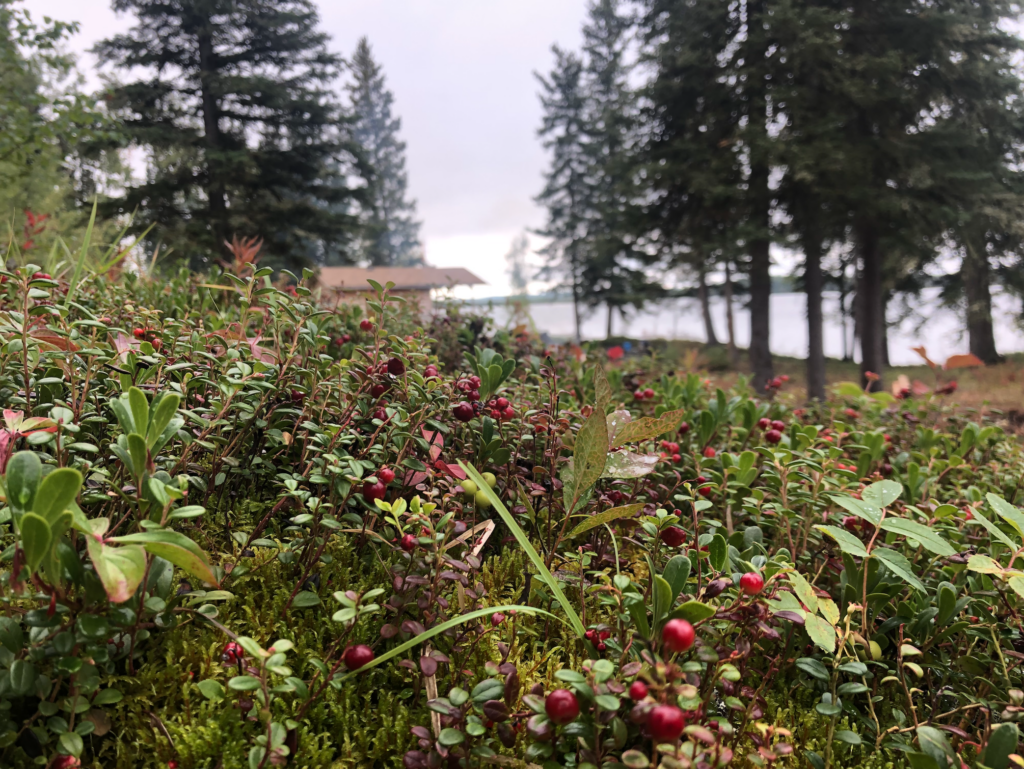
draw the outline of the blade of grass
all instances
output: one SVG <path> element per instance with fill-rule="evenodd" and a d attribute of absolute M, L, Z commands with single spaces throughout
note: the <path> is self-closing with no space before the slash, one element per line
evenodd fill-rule
<path fill-rule="evenodd" d="M 65 307 L 73 298 L 84 267 L 91 241 L 97 213 L 98 199 L 94 197 L 94 202 L 85 234 L 84 234 L 80 251 L 71 280 L 69 282 L 69 286 L 65 301 Z M 70 256 L 70 253 L 62 239 L 61 243 Z"/>
<path fill-rule="evenodd" d="M 555 596 L 577 634 L 581 637 L 585 634 L 585 628 L 580 618 L 561 589 L 557 581 L 545 565 L 544 561 L 533 546 L 528 537 L 477 470 L 471 465 L 459 460 L 459 465 L 487 496 L 494 507 L 538 571 L 538 575 Z"/>
<path fill-rule="evenodd" d="M 340 678 L 335 680 L 339 683 L 400 656 L 410 649 L 463 623 L 499 612 L 514 610 L 520 613 L 536 614 L 549 616 L 559 621 L 563 621 L 545 610 L 528 606 L 518 605 L 502 605 L 479 609 L 451 619 L 434 627 L 429 629 L 378 657 L 357 670 L 348 673 Z"/>

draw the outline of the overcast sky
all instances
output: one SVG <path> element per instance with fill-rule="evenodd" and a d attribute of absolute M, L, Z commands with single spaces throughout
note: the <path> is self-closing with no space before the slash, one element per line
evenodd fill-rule
<path fill-rule="evenodd" d="M 428 260 L 436 266 L 466 266 L 489 283 L 472 293 L 482 296 L 508 293 L 504 257 L 514 236 L 525 228 L 541 226 L 544 213 L 532 201 L 541 187 L 546 158 L 535 133 L 541 119 L 534 71 L 546 72 L 552 64 L 551 44 L 578 48 L 587 0 L 319 0 L 322 28 L 332 36 L 332 49 L 348 57 L 361 36 L 367 35 L 395 96 L 395 110 L 402 119 L 411 194 L 417 201 Z M 24 4 L 35 15 L 80 22 L 81 30 L 72 48 L 82 54 L 81 67 L 87 75 L 96 63 L 86 52 L 97 40 L 132 27 L 131 15 L 116 16 L 104 0 L 29 0 Z"/>

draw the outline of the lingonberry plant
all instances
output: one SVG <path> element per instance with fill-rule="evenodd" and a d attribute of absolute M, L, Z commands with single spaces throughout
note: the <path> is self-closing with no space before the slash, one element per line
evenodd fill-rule
<path fill-rule="evenodd" d="M 677 361 L 617 355 L 606 372 L 580 348 L 545 346 L 523 328 L 506 332 L 454 305 L 426 317 L 377 283 L 365 308 L 338 303 L 317 288 L 312 275 L 274 274 L 250 260 L 232 271 L 206 276 L 91 276 L 73 264 L 24 264 L 0 271 L 0 559 L 0 766 L 178 767 L 367 766 L 423 768 L 509 766 L 696 769 L 779 766 L 949 769 L 1024 766 L 1016 724 L 1024 714 L 1024 513 L 1018 509 L 1023 453 L 1003 414 L 962 411 L 934 394 L 899 399 L 841 383 L 830 401 L 799 408 L 782 379 L 756 394 L 741 381 L 727 390 Z"/>

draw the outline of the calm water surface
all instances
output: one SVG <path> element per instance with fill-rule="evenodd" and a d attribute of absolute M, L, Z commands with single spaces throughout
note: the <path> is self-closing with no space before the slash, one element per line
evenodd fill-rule
<path fill-rule="evenodd" d="M 967 352 L 967 342 L 962 319 L 956 311 L 940 306 L 937 289 L 925 289 L 916 305 L 918 317 L 905 319 L 889 331 L 890 358 L 893 365 L 919 364 L 922 359 L 910 349 L 923 344 L 932 359 L 941 361 L 950 355 Z M 680 298 L 653 304 L 642 312 L 624 319 L 615 316 L 613 334 L 645 339 L 655 338 L 706 341 L 697 299 Z M 805 357 L 807 348 L 806 297 L 801 293 L 772 294 L 770 341 L 773 352 L 789 356 Z M 1020 311 L 1019 299 L 997 292 L 994 296 L 994 316 L 996 344 L 1001 353 L 1024 352 L 1024 333 L 1017 324 L 1016 316 Z M 570 337 L 574 334 L 573 312 L 571 303 L 534 303 L 527 306 L 536 329 L 556 337 Z M 838 295 L 826 293 L 824 304 L 825 320 L 824 344 L 826 356 L 839 358 L 843 355 L 843 333 L 838 310 Z M 606 310 L 600 309 L 585 319 L 581 330 L 585 339 L 599 340 L 605 338 Z M 719 341 L 725 343 L 727 336 L 724 299 L 713 298 L 712 314 Z M 737 343 L 744 348 L 749 342 L 749 315 L 743 308 L 735 312 Z M 495 304 L 492 315 L 501 327 L 508 323 L 510 312 L 506 306 Z M 847 327 L 848 347 L 852 347 L 852 328 Z M 893 307 L 890 320 L 895 322 L 898 314 Z"/>

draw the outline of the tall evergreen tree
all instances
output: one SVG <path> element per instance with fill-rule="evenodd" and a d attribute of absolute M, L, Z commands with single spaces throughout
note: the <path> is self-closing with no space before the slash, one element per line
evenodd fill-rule
<path fill-rule="evenodd" d="M 586 257 L 586 226 L 590 208 L 588 176 L 590 160 L 586 144 L 586 101 L 583 85 L 583 61 L 575 53 L 553 46 L 555 65 L 548 77 L 537 75 L 542 88 L 540 97 L 543 110 L 542 123 L 538 133 L 552 158 L 543 189 L 536 199 L 547 209 L 547 223 L 537 232 L 549 241 L 538 253 L 545 259 L 537 277 L 553 281 L 556 287 L 570 290 L 572 296 L 576 341 L 581 340 L 581 317 L 583 301 L 583 274 Z"/>
<path fill-rule="evenodd" d="M 743 22 L 734 5 L 707 0 L 645 0 L 640 26 L 645 62 L 653 71 L 644 91 L 643 140 L 638 152 L 641 177 L 648 186 L 642 227 L 651 242 L 670 263 L 697 275 L 707 342 L 718 344 L 709 310 L 706 277 L 719 261 L 737 256 L 737 226 L 743 215 L 744 162 L 740 150 L 741 112 L 732 83 L 730 43 L 738 39 Z"/>
<path fill-rule="evenodd" d="M 632 21 L 623 11 L 621 0 L 594 0 L 588 7 L 588 19 L 583 28 L 583 39 L 586 142 L 589 166 L 586 178 L 588 207 L 585 237 L 587 248 L 582 277 L 587 307 L 603 305 L 607 308 L 606 336 L 611 336 L 614 314 L 624 315 L 628 307 L 640 308 L 645 301 L 661 292 L 660 283 L 649 279 L 644 268 L 653 256 L 639 248 L 635 227 L 638 211 L 634 174 L 635 168 L 631 155 L 636 131 L 636 97 L 628 83 L 629 72 L 625 59 Z"/>
<path fill-rule="evenodd" d="M 415 203 L 407 198 L 406 144 L 398 138 L 402 120 L 392 115 L 393 95 L 388 88 L 380 65 L 375 61 L 367 37 L 359 40 L 350 64 L 353 80 L 348 86 L 353 121 L 351 127 L 353 138 L 369 166 L 368 198 L 364 213 L 360 216 L 361 228 L 360 235 L 362 257 L 372 265 L 414 265 L 423 263 L 423 249 L 419 239 L 420 223 L 415 220 Z"/>
<path fill-rule="evenodd" d="M 116 12 L 133 12 L 137 22 L 129 32 L 101 42 L 95 49 L 101 60 L 128 74 L 145 73 L 115 89 L 114 104 L 120 108 L 132 143 L 147 150 L 152 160 L 146 178 L 108 206 L 108 211 L 125 214 L 138 210 L 137 225 L 157 224 L 153 237 L 199 265 L 225 252 L 223 242 L 233 236 L 263 236 L 267 241 L 265 261 L 295 267 L 344 253 L 356 225 L 351 215 L 344 212 L 355 196 L 341 171 L 353 162 L 337 128 L 341 112 L 330 91 L 341 61 L 327 50 L 327 36 L 317 30 L 318 18 L 312 0 L 113 0 Z"/>

